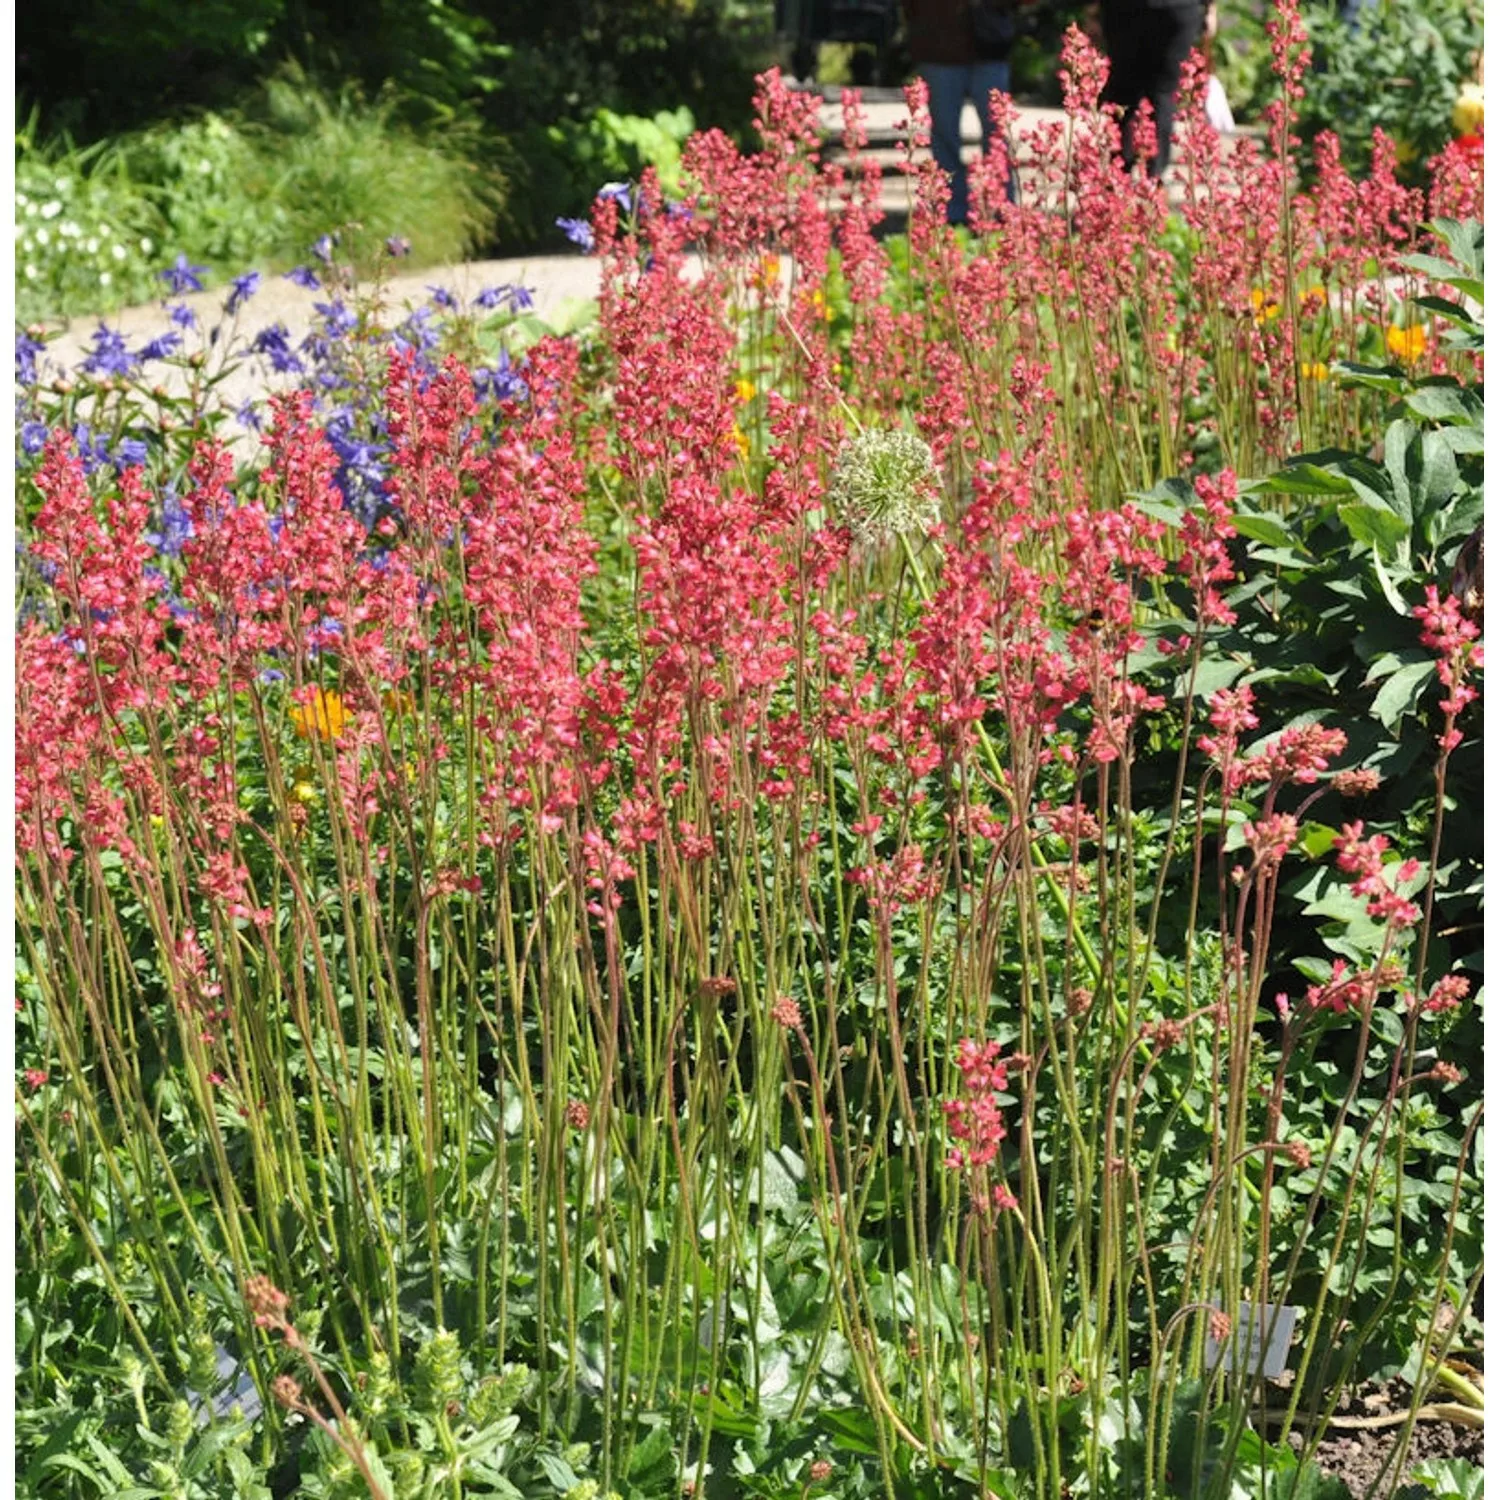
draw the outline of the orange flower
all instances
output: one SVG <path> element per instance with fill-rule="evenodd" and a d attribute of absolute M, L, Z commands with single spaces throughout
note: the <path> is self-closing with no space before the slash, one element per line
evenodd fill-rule
<path fill-rule="evenodd" d="M 1386 348 L 1399 361 L 1406 364 L 1414 364 L 1425 351 L 1427 342 L 1425 331 L 1421 325 L 1415 324 L 1405 329 L 1393 324 L 1385 329 Z"/>
<path fill-rule="evenodd" d="M 316 688 L 308 702 L 292 705 L 291 718 L 295 731 L 299 738 L 309 739 L 315 737 L 327 741 L 337 740 L 343 732 L 350 716 L 338 692 Z"/>

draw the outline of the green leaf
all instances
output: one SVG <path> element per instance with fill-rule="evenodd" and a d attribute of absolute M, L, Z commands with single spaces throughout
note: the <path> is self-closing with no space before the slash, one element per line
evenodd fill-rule
<path fill-rule="evenodd" d="M 1413 415 L 1429 420 L 1470 424 L 1481 423 L 1483 419 L 1483 401 L 1476 393 L 1454 384 L 1425 384 L 1405 396 L 1404 405 Z"/>
<path fill-rule="evenodd" d="M 578 1484 L 578 1478 L 569 1464 L 558 1454 L 546 1451 L 541 1451 L 535 1456 L 547 1479 L 559 1493 L 564 1493 Z"/>
<path fill-rule="evenodd" d="M 1396 554 L 1409 535 L 1409 526 L 1398 516 L 1389 510 L 1382 510 L 1368 504 L 1343 506 L 1339 508 L 1340 519 L 1354 539 Z"/>
<path fill-rule="evenodd" d="M 1420 443 L 1421 455 L 1420 486 L 1413 496 L 1415 512 L 1424 516 L 1451 499 L 1461 483 L 1457 465 L 1449 440 L 1450 434 L 1445 430 L 1423 432 Z"/>
<path fill-rule="evenodd" d="M 1410 524 L 1412 514 L 1411 491 L 1407 473 L 1407 458 L 1413 439 L 1417 438 L 1418 430 L 1410 421 L 1399 419 L 1387 427 L 1384 440 L 1384 463 L 1396 503 L 1393 508 Z"/>
<path fill-rule="evenodd" d="M 1322 858 L 1333 846 L 1338 831 L 1326 825 L 1311 821 L 1305 821 L 1300 825 L 1299 836 L 1299 845 L 1309 857 L 1315 859 Z"/>
<path fill-rule="evenodd" d="M 1296 535 L 1277 518 L 1266 514 L 1247 513 L 1242 511 L 1235 514 L 1233 519 L 1237 532 L 1250 540 L 1281 547 L 1300 547 L 1300 542 Z"/>
<path fill-rule="evenodd" d="M 1348 477 L 1323 466 L 1306 462 L 1298 462 L 1287 466 L 1277 474 L 1258 482 L 1254 489 L 1278 493 L 1340 496 L 1352 493 L 1352 486 Z"/>
<path fill-rule="evenodd" d="M 1371 708 L 1372 714 L 1388 729 L 1394 729 L 1403 717 L 1414 710 L 1428 682 L 1435 674 L 1436 664 L 1432 661 L 1405 665 L 1397 669 L 1388 679 L 1377 694 Z"/>
<path fill-rule="evenodd" d="M 1407 387 L 1407 378 L 1391 366 L 1369 366 L 1339 361 L 1335 361 L 1331 367 L 1332 373 L 1340 378 L 1345 385 L 1352 385 L 1379 391 L 1393 395 L 1401 395 Z"/>

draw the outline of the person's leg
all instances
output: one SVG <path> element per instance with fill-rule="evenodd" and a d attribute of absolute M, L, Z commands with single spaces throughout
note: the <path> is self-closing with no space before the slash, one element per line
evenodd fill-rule
<path fill-rule="evenodd" d="M 1008 58 L 978 61 L 970 71 L 969 93 L 980 119 L 982 148 L 988 154 L 994 129 L 990 108 L 990 100 L 993 93 L 1010 94 L 1010 66 Z M 1018 197 L 1018 181 L 1014 161 L 1010 165 L 1007 195 L 1010 202 L 1015 203 Z"/>
<path fill-rule="evenodd" d="M 1149 66 L 1150 40 L 1147 30 L 1151 13 L 1142 7 L 1126 10 L 1106 5 L 1104 11 L 1105 44 L 1109 63 L 1109 73 L 1101 103 L 1119 105 L 1123 112 L 1120 124 L 1123 163 L 1128 167 L 1135 160 L 1132 137 L 1139 102 L 1150 93 L 1151 74 Z"/>
<path fill-rule="evenodd" d="M 947 218 L 950 224 L 961 224 L 967 221 L 967 183 L 961 157 L 960 117 L 968 84 L 969 70 L 966 66 L 924 63 L 916 70 L 927 85 L 933 156 L 949 177 L 952 188 Z"/>
<path fill-rule="evenodd" d="M 1196 1 L 1153 12 L 1160 28 L 1157 53 L 1158 63 L 1150 94 L 1157 128 L 1157 152 L 1151 168 L 1151 175 L 1158 178 L 1163 175 L 1170 161 L 1176 98 L 1181 83 L 1181 69 L 1202 33 L 1202 12 Z"/>

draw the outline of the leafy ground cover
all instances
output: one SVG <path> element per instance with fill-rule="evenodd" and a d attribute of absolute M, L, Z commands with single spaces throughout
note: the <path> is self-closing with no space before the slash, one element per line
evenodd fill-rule
<path fill-rule="evenodd" d="M 1461 1462 L 1404 1466 L 1420 1409 L 1474 1417 L 1480 1397 L 1480 960 L 1478 534 L 1482 477 L 1482 184 L 1463 152 L 1436 162 L 1430 195 L 1401 187 L 1385 145 L 1356 182 L 1323 137 L 1312 186 L 1298 188 L 1292 112 L 1304 52 L 1290 6 L 1271 33 L 1282 89 L 1268 144 L 1190 133 L 1185 206 L 1119 168 L 1097 55 L 1068 39 L 1066 127 L 1034 139 L 1038 185 L 1013 206 L 999 155 L 975 173 L 972 230 L 948 232 L 942 174 L 913 155 L 910 234 L 875 239 L 879 168 L 820 156 L 815 104 L 763 79 L 757 152 L 710 131 L 682 147 L 680 199 L 647 176 L 602 194 L 582 226 L 606 272 L 596 328 L 567 339 L 528 325 L 524 288 L 421 309 L 390 333 L 325 245 L 323 325 L 302 345 L 242 322 L 249 280 L 230 289 L 223 322 L 130 350 L 103 328 L 81 370 L 51 371 L 43 341 L 18 333 L 21 622 L 17 638 L 18 1447 L 24 1490 L 39 1495 L 1153 1496 L 1338 1497 L 1313 1458 L 1352 1383 L 1397 1380 L 1408 1404 L 1373 1494 L 1470 1495 L 1478 1480 Z M 217 401 L 223 369 L 246 357 L 307 378 L 267 411 Z M 1243 1337 L 1258 1309 L 1296 1310 L 1285 1377 L 1269 1382 Z M 263 452 L 236 464 L 227 440 L 263 428 Z M 187 376 L 184 397 L 155 383 L 161 361 Z"/>

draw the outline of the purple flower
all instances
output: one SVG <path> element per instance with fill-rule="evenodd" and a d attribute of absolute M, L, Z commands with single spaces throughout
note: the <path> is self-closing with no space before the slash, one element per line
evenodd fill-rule
<path fill-rule="evenodd" d="M 262 421 L 252 400 L 247 399 L 235 412 L 235 417 L 240 424 L 249 430 L 260 431 L 262 427 Z"/>
<path fill-rule="evenodd" d="M 277 323 L 269 326 L 261 331 L 252 342 L 252 351 L 268 358 L 275 373 L 300 373 L 303 369 L 302 362 L 289 346 L 287 330 L 283 324 Z"/>
<path fill-rule="evenodd" d="M 512 311 L 518 311 L 531 308 L 534 304 L 531 290 L 517 284 L 502 284 L 484 289 L 473 299 L 475 305 L 488 310 L 504 305 Z"/>
<path fill-rule="evenodd" d="M 528 393 L 526 383 L 514 370 L 508 353 L 502 350 L 499 354 L 494 369 L 478 368 L 471 373 L 475 393 L 482 398 L 488 396 L 499 402 L 510 400 L 524 400 Z"/>
<path fill-rule="evenodd" d="M 109 453 L 106 439 L 102 436 L 94 437 L 87 423 L 79 421 L 73 429 L 73 436 L 79 457 L 83 463 L 86 473 L 91 474 L 103 464 L 109 462 Z"/>
<path fill-rule="evenodd" d="M 352 331 L 357 325 L 357 316 L 344 305 L 341 300 L 336 299 L 330 303 L 315 303 L 314 308 L 324 319 L 327 334 L 333 338 L 339 338 Z"/>
<path fill-rule="evenodd" d="M 16 378 L 18 385 L 27 386 L 34 385 L 37 381 L 36 357 L 45 351 L 45 344 L 24 332 L 17 332 L 15 342 Z"/>
<path fill-rule="evenodd" d="M 172 322 L 177 326 L 184 329 L 195 329 L 197 325 L 197 316 L 186 304 L 179 303 L 174 306 L 168 306 L 167 311 Z"/>
<path fill-rule="evenodd" d="M 31 457 L 39 453 L 45 445 L 49 430 L 46 423 L 34 420 L 23 423 L 20 429 L 20 438 L 23 451 Z"/>
<path fill-rule="evenodd" d="M 559 217 L 555 222 L 569 241 L 585 251 L 592 251 L 594 247 L 594 237 L 590 224 L 584 219 Z"/>
<path fill-rule="evenodd" d="M 179 253 L 173 266 L 157 273 L 159 278 L 166 283 L 171 295 L 180 296 L 188 292 L 197 292 L 203 290 L 202 276 L 206 273 L 207 267 L 190 264 L 184 253 Z"/>
<path fill-rule="evenodd" d="M 385 242 L 385 253 L 392 258 L 401 258 L 410 254 L 411 246 L 409 239 L 399 236 L 389 236 Z"/>
<path fill-rule="evenodd" d="M 225 311 L 232 316 L 258 291 L 261 281 L 261 274 L 255 270 L 251 270 L 233 280 L 230 293 L 225 304 Z"/>
<path fill-rule="evenodd" d="M 175 332 L 168 331 L 157 336 L 141 347 L 136 356 L 141 363 L 149 361 L 165 358 L 175 351 L 182 343 L 182 336 Z"/>
<path fill-rule="evenodd" d="M 306 266 L 299 266 L 284 274 L 284 279 L 290 280 L 295 284 L 309 290 L 319 290 L 321 285 L 315 272 Z"/>
<path fill-rule="evenodd" d="M 128 352 L 123 334 L 115 330 L 111 330 L 101 321 L 93 336 L 93 349 L 80 367 L 83 372 L 107 377 L 128 375 L 135 366 L 136 358 Z"/>
<path fill-rule="evenodd" d="M 312 252 L 316 259 L 327 265 L 331 264 L 335 240 L 332 235 L 326 234 L 318 239 L 312 248 Z"/>
<path fill-rule="evenodd" d="M 632 189 L 628 183 L 618 182 L 610 182 L 601 187 L 596 195 L 597 200 L 612 199 L 624 213 L 629 213 L 632 207 Z"/>
<path fill-rule="evenodd" d="M 129 467 L 145 465 L 149 452 L 147 443 L 139 438 L 127 437 L 121 439 L 116 446 L 112 459 L 118 472 Z"/>
<path fill-rule="evenodd" d="M 163 493 L 161 531 L 144 533 L 143 539 L 163 557 L 173 559 L 180 556 L 184 543 L 193 536 L 193 528 L 190 516 L 178 499 L 173 489 L 169 485 Z"/>
<path fill-rule="evenodd" d="M 442 287 L 429 285 L 427 289 L 432 294 L 431 299 L 434 304 L 445 309 L 457 309 L 457 301 L 453 293 L 447 289 Z"/>

